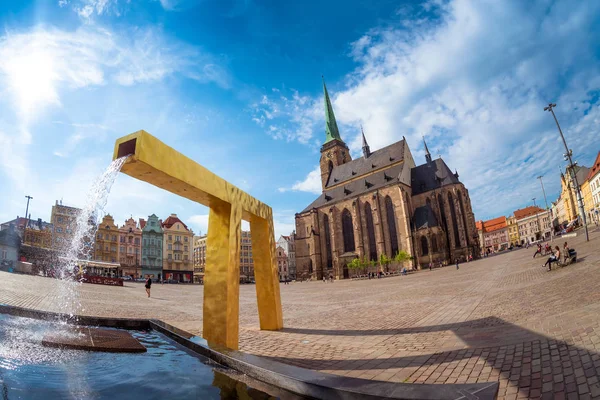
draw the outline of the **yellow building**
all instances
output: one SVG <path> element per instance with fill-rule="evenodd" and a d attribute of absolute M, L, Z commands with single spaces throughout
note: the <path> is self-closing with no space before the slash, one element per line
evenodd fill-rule
<path fill-rule="evenodd" d="M 561 197 L 564 201 L 565 215 L 567 219 L 567 222 L 571 222 L 577 218 L 579 214 L 578 202 L 575 187 L 575 181 L 573 178 L 573 173 L 568 166 L 564 174 L 561 173 Z M 589 172 L 589 168 L 581 166 L 574 166 L 574 172 L 577 178 L 577 181 L 582 188 L 582 183 L 586 180 Z"/>
<path fill-rule="evenodd" d="M 102 220 L 98 227 L 96 235 L 96 241 L 93 260 L 113 263 L 119 262 L 119 231 L 114 222 L 114 218 L 108 213 Z"/>
<path fill-rule="evenodd" d="M 186 283 L 193 282 L 194 267 L 193 258 L 193 231 L 186 226 L 175 214 L 171 214 L 162 224 L 163 232 L 163 275 L 165 280 L 173 280 Z"/>
<path fill-rule="evenodd" d="M 195 236 L 194 239 L 193 251 L 194 283 L 202 283 L 204 276 L 204 270 L 206 258 L 206 242 L 207 236 L 205 235 L 203 236 Z"/>
<path fill-rule="evenodd" d="M 516 217 L 514 215 L 507 218 L 507 223 L 509 238 L 510 243 L 515 246 L 520 243 L 520 238 L 518 226 Z"/>
<path fill-rule="evenodd" d="M 63 250 L 70 245 L 75 231 L 78 217 L 81 209 L 73 207 L 62 205 L 62 202 L 57 201 L 53 207 L 52 205 L 51 217 L 51 221 L 50 221 L 54 228 L 53 247 L 59 250 Z"/>
<path fill-rule="evenodd" d="M 589 223 L 592 219 L 592 212 L 594 205 L 590 183 L 591 182 L 587 179 L 581 184 L 581 188 L 584 204 L 584 208 L 586 215 L 586 219 Z"/>
<path fill-rule="evenodd" d="M 51 249 L 53 241 L 53 225 L 38 219 L 37 221 L 31 220 L 25 220 L 28 221 L 24 225 L 24 232 L 22 244 L 45 249 Z"/>

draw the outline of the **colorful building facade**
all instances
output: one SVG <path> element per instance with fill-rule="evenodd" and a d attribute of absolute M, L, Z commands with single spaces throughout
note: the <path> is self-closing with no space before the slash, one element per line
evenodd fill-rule
<path fill-rule="evenodd" d="M 593 164 L 590 168 L 587 178 L 588 183 L 589 181 L 589 199 L 586 200 L 586 205 L 587 211 L 590 217 L 590 222 L 593 222 L 595 224 L 600 224 L 600 152 L 599 152 Z"/>
<path fill-rule="evenodd" d="M 119 262 L 121 266 L 121 273 L 125 276 L 133 276 L 135 279 L 141 277 L 141 246 L 142 232 L 133 218 L 129 218 L 122 227 L 119 228 Z"/>
<path fill-rule="evenodd" d="M 118 227 L 114 222 L 114 218 L 109 214 L 106 214 L 103 218 L 98 227 L 94 249 L 93 260 L 114 263 L 119 263 L 119 237 L 120 233 Z"/>
<path fill-rule="evenodd" d="M 510 244 L 513 246 L 520 244 L 520 238 L 518 226 L 516 217 L 514 215 L 507 218 L 507 226 Z"/>
<path fill-rule="evenodd" d="M 63 205 L 62 202 L 57 200 L 54 206 L 52 206 L 51 217 L 50 223 L 54 226 L 53 247 L 58 250 L 63 251 L 69 247 L 73 238 L 77 223 L 77 219 L 81 211 L 81 209 L 74 207 Z"/>
<path fill-rule="evenodd" d="M 147 221 L 140 221 L 140 226 L 142 229 L 142 254 L 141 275 L 145 278 L 149 277 L 153 279 L 161 280 L 163 277 L 163 231 L 161 222 L 155 214 L 149 216 Z"/>
<path fill-rule="evenodd" d="M 164 279 L 169 280 L 173 280 L 184 283 L 189 283 L 193 282 L 194 265 L 193 264 L 193 231 L 186 226 L 175 214 L 171 214 L 162 224 L 163 234 L 163 269 Z"/>
<path fill-rule="evenodd" d="M 488 253 L 505 250 L 509 247 L 509 237 L 506 217 L 503 216 L 489 220 L 483 222 L 483 231 L 485 250 Z"/>

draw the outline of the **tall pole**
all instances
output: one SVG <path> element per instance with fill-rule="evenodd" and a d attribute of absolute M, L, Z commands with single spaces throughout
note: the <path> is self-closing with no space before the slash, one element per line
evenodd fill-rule
<path fill-rule="evenodd" d="M 25 198 L 27 198 L 27 204 L 26 209 L 25 218 L 28 218 L 28 209 L 30 200 L 34 198 L 33 197 L 28 195 L 26 195 Z"/>
<path fill-rule="evenodd" d="M 27 198 L 26 215 L 25 213 L 26 223 L 23 232 L 23 237 L 26 238 L 25 234 L 27 226 L 29 225 L 29 218 L 28 209 L 30 200 L 34 198 L 33 197 L 28 195 L 24 196 Z"/>
<path fill-rule="evenodd" d="M 537 211 L 536 212 L 536 221 L 538 224 L 538 232 L 540 235 L 540 239 L 544 240 L 543 239 L 541 233 L 542 232 L 541 227 L 541 225 L 539 219 L 539 215 Z M 537 208 L 536 201 L 536 197 L 532 198 L 534 205 L 535 208 Z"/>
<path fill-rule="evenodd" d="M 543 175 L 541 175 L 537 177 L 540 181 L 543 193 L 546 209 L 546 210 L 548 214 L 549 225 L 550 231 L 551 241 L 553 241 L 553 238 L 552 219 L 550 210 L 548 206 L 547 199 L 544 186 L 543 183 Z"/>
<path fill-rule="evenodd" d="M 588 231 L 587 224 L 581 191 L 575 171 L 574 166 L 572 159 L 572 150 L 569 149 L 553 109 L 557 105 L 553 103 L 549 103 L 549 105 L 543 109 L 545 111 L 549 111 L 552 113 L 564 145 L 566 152 L 564 156 L 569 162 L 569 167 L 576 186 L 575 189 L 578 202 L 579 209 L 584 227 L 586 236 L 586 241 L 589 241 L 589 235 Z"/>

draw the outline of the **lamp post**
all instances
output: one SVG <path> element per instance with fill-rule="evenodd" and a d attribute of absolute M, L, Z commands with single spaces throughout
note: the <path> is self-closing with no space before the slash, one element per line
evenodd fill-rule
<path fill-rule="evenodd" d="M 557 105 L 553 103 L 549 103 L 549 105 L 543 109 L 546 111 L 550 111 L 553 116 L 555 121 L 564 145 L 566 152 L 564 156 L 565 160 L 569 160 L 569 166 L 575 185 L 576 196 L 578 201 L 579 211 L 580 212 L 585 231 L 586 237 L 586 241 L 589 241 L 589 236 L 586 219 L 580 187 L 577 178 L 574 167 L 575 166 L 572 160 L 572 150 L 569 149 L 553 109 Z"/>
<path fill-rule="evenodd" d="M 28 209 L 30 200 L 34 199 L 33 198 L 32 196 L 26 195 L 25 198 L 27 198 L 27 204 L 26 209 L 25 218 L 28 218 Z"/>
<path fill-rule="evenodd" d="M 553 241 L 552 224 L 551 214 L 550 210 L 548 206 L 547 199 L 544 186 L 543 183 L 543 175 L 541 175 L 536 178 L 540 180 L 540 181 L 543 193 L 546 209 L 546 210 L 548 214 L 549 225 L 550 231 L 551 241 Z"/>

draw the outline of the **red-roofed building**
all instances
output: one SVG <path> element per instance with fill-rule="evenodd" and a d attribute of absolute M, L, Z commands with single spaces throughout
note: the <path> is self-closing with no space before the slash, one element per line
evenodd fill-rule
<path fill-rule="evenodd" d="M 540 240 L 548 240 L 551 235 L 551 220 L 549 211 L 544 210 L 536 206 L 530 206 L 514 211 L 514 215 L 517 220 L 517 224 L 519 232 L 520 241 L 522 245 L 539 241 Z"/>
<path fill-rule="evenodd" d="M 194 234 L 192 230 L 188 228 L 186 224 L 178 218 L 176 214 L 172 214 L 162 222 L 163 234 L 163 258 L 163 269 L 164 279 L 169 280 L 174 280 L 185 283 L 189 282 L 193 282 L 194 267 L 193 262 L 193 240 Z"/>
<path fill-rule="evenodd" d="M 483 234 L 485 250 L 488 253 L 507 249 L 509 245 L 509 238 L 507 226 L 507 221 L 506 217 L 502 216 L 483 222 Z"/>

